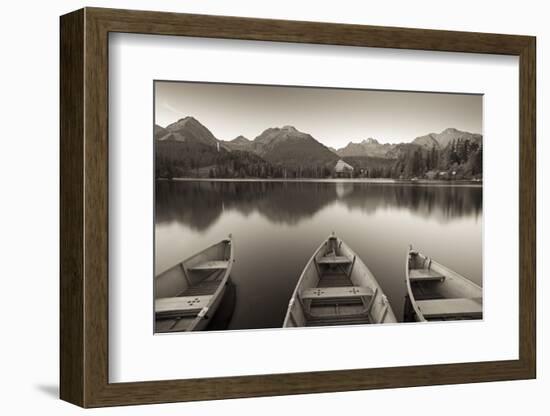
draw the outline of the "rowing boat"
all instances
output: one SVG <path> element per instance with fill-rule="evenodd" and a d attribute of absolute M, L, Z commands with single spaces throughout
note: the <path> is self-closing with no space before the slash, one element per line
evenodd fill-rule
<path fill-rule="evenodd" d="M 458 273 L 433 260 L 427 256 L 415 250 L 411 246 L 407 252 L 405 269 L 408 298 L 405 314 L 405 321 L 431 321 L 477 319 L 482 319 L 482 288 Z"/>
<path fill-rule="evenodd" d="M 393 323 L 397 322 L 396 318 L 387 298 L 373 275 L 360 257 L 355 254 L 344 241 L 337 237 L 333 233 L 317 249 L 304 268 L 290 300 L 284 321 L 283 327 L 327 326 L 340 325 Z"/>
<path fill-rule="evenodd" d="M 229 277 L 234 259 L 234 245 L 231 236 L 207 248 L 158 275 L 155 279 L 155 332 L 199 331 L 205 328 L 218 307 L 225 291 L 225 287 Z"/>

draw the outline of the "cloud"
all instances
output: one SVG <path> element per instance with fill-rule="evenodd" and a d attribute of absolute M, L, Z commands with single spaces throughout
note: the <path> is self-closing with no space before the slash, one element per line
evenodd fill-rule
<path fill-rule="evenodd" d="M 161 107 L 162 107 L 167 110 L 178 116 L 182 114 L 182 112 L 172 106 L 168 103 L 164 101 L 161 103 Z"/>

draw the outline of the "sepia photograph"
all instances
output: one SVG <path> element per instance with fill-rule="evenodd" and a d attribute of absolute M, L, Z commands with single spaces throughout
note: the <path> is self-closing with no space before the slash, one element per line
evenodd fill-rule
<path fill-rule="evenodd" d="M 158 80 L 154 82 L 154 228 L 155 242 L 154 315 L 156 333 L 418 323 L 483 319 L 483 95 L 477 94 L 216 83 Z"/>

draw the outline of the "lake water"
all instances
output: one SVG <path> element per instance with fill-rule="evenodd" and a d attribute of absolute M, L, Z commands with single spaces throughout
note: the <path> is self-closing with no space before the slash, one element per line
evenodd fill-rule
<path fill-rule="evenodd" d="M 482 186 L 435 184 L 340 182 L 272 182 L 158 181 L 156 185 L 156 222 L 155 229 L 157 274 L 232 233 L 235 244 L 235 261 L 231 276 L 236 296 L 230 296 L 231 302 L 221 306 L 232 309 L 232 319 L 222 329 L 248 329 L 281 327 L 291 295 L 302 270 L 315 249 L 334 231 L 358 254 L 373 273 L 389 300 L 398 320 L 402 320 L 406 292 L 405 277 L 405 259 L 409 244 L 478 284 L 482 285 Z"/>

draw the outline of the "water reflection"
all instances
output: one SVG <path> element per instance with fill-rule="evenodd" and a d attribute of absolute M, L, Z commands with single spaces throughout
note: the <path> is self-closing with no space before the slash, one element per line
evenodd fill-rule
<path fill-rule="evenodd" d="M 216 221 L 225 210 L 235 210 L 247 216 L 256 211 L 272 222 L 295 226 L 301 221 L 311 217 L 329 204 L 340 203 L 351 209 L 358 209 L 368 214 L 374 214 L 378 210 L 394 208 L 411 210 L 415 215 L 432 218 L 444 223 L 453 219 L 472 215 L 477 217 L 481 214 L 482 204 L 480 188 L 465 186 L 431 186 L 404 184 L 370 183 L 321 183 L 299 182 L 218 182 L 158 181 L 156 187 L 156 223 L 178 221 L 197 231 L 204 231 Z"/>
<path fill-rule="evenodd" d="M 288 302 L 301 272 L 316 247 L 334 230 L 356 252 L 372 271 L 389 300 L 398 319 L 402 319 L 406 291 L 404 269 L 406 250 L 411 243 L 438 261 L 482 285 L 482 188 L 478 187 L 375 183 L 260 182 L 159 181 L 156 185 L 155 269 L 157 274 L 232 233 L 235 243 L 235 262 L 232 270 L 233 292 L 228 299 L 227 312 L 212 329 L 244 329 L 281 327 Z"/>

